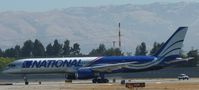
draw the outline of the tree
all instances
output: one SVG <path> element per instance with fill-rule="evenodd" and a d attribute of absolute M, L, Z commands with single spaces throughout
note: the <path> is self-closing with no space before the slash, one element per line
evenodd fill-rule
<path fill-rule="evenodd" d="M 105 55 L 108 56 L 123 56 L 123 55 L 122 51 L 118 48 L 111 48 L 107 50 L 106 49 Z"/>
<path fill-rule="evenodd" d="M 1 69 L 7 65 L 15 60 L 14 58 L 10 58 L 0 57 L 0 69 Z"/>
<path fill-rule="evenodd" d="M 47 45 L 46 48 L 46 55 L 49 56 L 53 56 L 53 47 L 51 43 Z"/>
<path fill-rule="evenodd" d="M 64 43 L 63 50 L 63 55 L 65 56 L 69 56 L 70 54 L 71 49 L 70 45 L 70 41 L 68 40 L 67 39 Z"/>
<path fill-rule="evenodd" d="M 33 51 L 32 49 L 33 56 L 38 57 L 43 57 L 45 54 L 45 49 L 43 45 L 40 41 L 36 39 L 33 46 Z"/>
<path fill-rule="evenodd" d="M 21 57 L 21 49 L 19 45 L 16 45 L 14 49 L 15 51 L 15 57 L 17 58 Z"/>
<path fill-rule="evenodd" d="M 3 52 L 0 47 L 0 57 L 3 57 Z"/>
<path fill-rule="evenodd" d="M 58 41 L 59 40 L 55 40 L 53 46 L 53 55 L 58 56 L 60 56 L 61 55 L 63 51 L 61 43 L 60 45 Z"/>
<path fill-rule="evenodd" d="M 193 57 L 193 59 L 191 61 L 190 59 L 187 65 L 192 66 L 197 66 L 198 61 L 199 59 L 198 50 L 197 49 L 195 50 L 193 49 L 191 50 L 187 53 L 188 58 L 189 57 Z"/>
<path fill-rule="evenodd" d="M 73 48 L 71 50 L 72 55 L 75 56 L 80 55 L 80 45 L 78 43 L 74 43 L 76 44 L 73 44 Z"/>
<path fill-rule="evenodd" d="M 145 42 L 142 42 L 140 46 L 139 44 L 136 48 L 135 54 L 136 56 L 140 55 L 144 55 L 144 57 L 147 53 L 146 46 Z"/>
<path fill-rule="evenodd" d="M 105 55 L 106 49 L 105 45 L 104 44 L 100 44 L 98 48 L 97 49 L 93 49 L 89 54 L 89 55 L 94 56 L 101 56 Z"/>
<path fill-rule="evenodd" d="M 14 48 L 8 48 L 10 49 L 6 49 L 4 55 L 4 57 L 15 57 L 15 52 Z"/>
<path fill-rule="evenodd" d="M 22 56 L 25 57 L 31 57 L 32 56 L 33 42 L 30 40 L 26 40 L 28 41 L 25 41 L 23 46 L 21 50 Z"/>
<path fill-rule="evenodd" d="M 100 44 L 98 49 L 97 50 L 98 53 L 102 55 L 104 55 L 106 51 L 106 48 L 104 44 Z"/>
<path fill-rule="evenodd" d="M 160 48 L 164 43 L 162 42 L 163 43 L 154 42 L 153 47 L 150 52 L 150 55 L 154 55 Z"/>
<path fill-rule="evenodd" d="M 132 52 L 126 52 L 127 57 L 128 56 L 132 56 Z"/>
<path fill-rule="evenodd" d="M 98 48 L 97 49 L 93 49 L 89 54 L 91 56 L 119 56 L 123 55 L 122 51 L 118 48 L 112 48 L 106 49 L 106 48 L 104 44 L 100 44 Z"/>
<path fill-rule="evenodd" d="M 96 49 L 92 49 L 90 53 L 89 51 L 89 55 L 92 56 L 99 56 Z"/>

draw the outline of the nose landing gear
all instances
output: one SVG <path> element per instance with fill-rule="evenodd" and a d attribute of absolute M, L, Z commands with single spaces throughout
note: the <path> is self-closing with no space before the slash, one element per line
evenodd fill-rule
<path fill-rule="evenodd" d="M 23 76 L 25 84 L 26 85 L 30 84 L 29 83 L 26 75 Z"/>

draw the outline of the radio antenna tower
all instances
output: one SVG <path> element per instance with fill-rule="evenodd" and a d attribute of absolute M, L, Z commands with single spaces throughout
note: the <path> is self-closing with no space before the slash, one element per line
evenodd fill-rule
<path fill-rule="evenodd" d="M 119 48 L 121 51 L 121 36 L 120 25 L 120 21 L 118 25 L 119 27 L 119 34 L 118 32 L 119 40 Z"/>

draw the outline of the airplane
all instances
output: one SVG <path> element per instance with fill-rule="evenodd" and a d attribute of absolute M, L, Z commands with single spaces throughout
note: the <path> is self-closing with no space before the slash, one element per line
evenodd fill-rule
<path fill-rule="evenodd" d="M 25 76 L 25 75 L 30 74 L 50 74 L 61 73 L 65 74 L 65 78 L 68 79 L 72 80 L 77 79 L 92 79 L 93 84 L 94 83 L 107 83 L 110 81 L 109 80 L 105 78 L 105 74 L 118 73 L 123 73 L 136 72 L 145 71 L 156 70 L 160 69 L 174 65 L 178 63 L 187 62 L 187 59 L 184 59 L 180 58 L 180 54 L 183 43 L 188 27 L 179 27 L 174 33 L 161 47 L 153 56 L 110 56 L 88 57 L 74 57 L 52 58 L 32 58 L 16 60 L 17 61 L 12 62 L 6 66 L 6 67 L 3 71 L 3 73 L 10 74 L 21 74 Z M 26 77 L 23 81 L 27 82 Z"/>

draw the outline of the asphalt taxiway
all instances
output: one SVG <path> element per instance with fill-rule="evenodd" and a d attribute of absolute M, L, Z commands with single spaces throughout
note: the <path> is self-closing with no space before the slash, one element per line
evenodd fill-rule
<path fill-rule="evenodd" d="M 120 80 L 116 80 L 116 83 L 112 83 L 102 84 L 93 84 L 92 85 L 91 80 L 75 80 L 71 83 L 66 83 L 63 81 L 44 81 L 40 84 L 37 82 L 30 82 L 30 84 L 25 86 L 23 82 L 13 82 L 13 85 L 0 85 L 0 90 L 130 90 L 124 86 L 126 85 L 120 85 L 121 79 Z M 146 87 L 144 88 L 139 88 L 139 90 L 198 90 L 199 86 L 199 78 L 192 78 L 189 80 L 178 80 L 175 78 L 160 79 L 162 78 L 158 79 L 125 79 L 126 82 L 144 82 L 146 83 Z M 4 82 L 0 82 L 1 83 L 6 83 Z"/>

